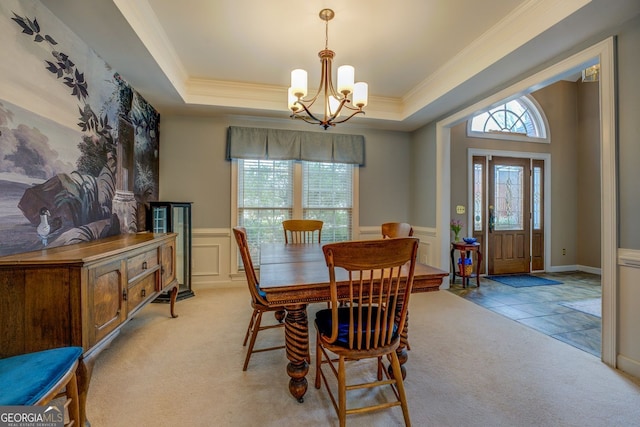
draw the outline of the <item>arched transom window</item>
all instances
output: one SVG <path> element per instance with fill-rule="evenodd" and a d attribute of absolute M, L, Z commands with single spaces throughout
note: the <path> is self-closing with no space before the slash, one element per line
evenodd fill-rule
<path fill-rule="evenodd" d="M 546 120 L 542 111 L 536 101 L 527 95 L 522 97 L 503 103 L 475 116 L 468 121 L 467 130 L 468 135 L 474 137 L 536 142 L 549 142 Z"/>

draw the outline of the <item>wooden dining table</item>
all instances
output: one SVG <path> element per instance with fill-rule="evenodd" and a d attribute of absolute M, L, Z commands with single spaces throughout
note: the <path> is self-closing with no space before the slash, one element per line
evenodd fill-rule
<path fill-rule="evenodd" d="M 303 402 L 308 386 L 306 376 L 309 369 L 310 356 L 307 308 L 308 303 L 327 302 L 331 300 L 328 268 L 325 262 L 321 244 L 279 244 L 262 244 L 260 250 L 260 287 L 266 293 L 268 304 L 275 306 L 284 306 L 286 311 L 285 324 L 286 354 L 289 361 L 286 370 L 290 378 L 289 385 L 290 392 L 299 402 Z M 438 291 L 444 277 L 450 273 L 425 264 L 416 263 L 412 293 L 434 291 Z M 408 359 L 407 349 L 408 339 L 408 320 L 401 336 L 401 342 L 397 352 L 401 363 L 404 377 L 407 373 L 404 365 Z M 338 297 L 347 293 L 347 272 L 336 270 Z"/>

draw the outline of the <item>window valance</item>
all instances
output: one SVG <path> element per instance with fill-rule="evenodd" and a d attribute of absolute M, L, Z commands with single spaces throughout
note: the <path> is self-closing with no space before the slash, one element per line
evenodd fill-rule
<path fill-rule="evenodd" d="M 227 154 L 227 159 L 256 159 L 279 160 L 297 160 L 364 165 L 364 136 L 360 135 L 334 134 L 276 129 L 237 127 L 231 125 L 228 129 Z"/>

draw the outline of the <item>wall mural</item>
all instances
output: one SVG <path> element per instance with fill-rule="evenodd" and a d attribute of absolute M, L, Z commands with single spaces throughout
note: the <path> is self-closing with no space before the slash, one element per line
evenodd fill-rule
<path fill-rule="evenodd" d="M 118 234 L 144 230 L 145 205 L 158 198 L 159 150 L 159 114 L 111 68 L 39 2 L 9 0 L 0 5 L 0 31 L 6 56 L 0 67 L 0 256 L 96 239 Z"/>

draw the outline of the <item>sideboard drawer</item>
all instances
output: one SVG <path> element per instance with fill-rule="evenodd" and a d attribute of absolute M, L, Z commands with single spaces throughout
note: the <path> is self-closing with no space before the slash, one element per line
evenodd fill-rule
<path fill-rule="evenodd" d="M 127 261 L 127 273 L 128 281 L 131 282 L 138 276 L 143 273 L 147 270 L 150 270 L 159 265 L 158 253 L 158 249 L 156 248 L 151 250 L 130 258 Z"/>
<path fill-rule="evenodd" d="M 158 272 L 146 276 L 128 289 L 127 294 L 127 305 L 128 313 L 132 313 L 134 311 L 147 299 L 157 294 L 155 292 Z"/>

